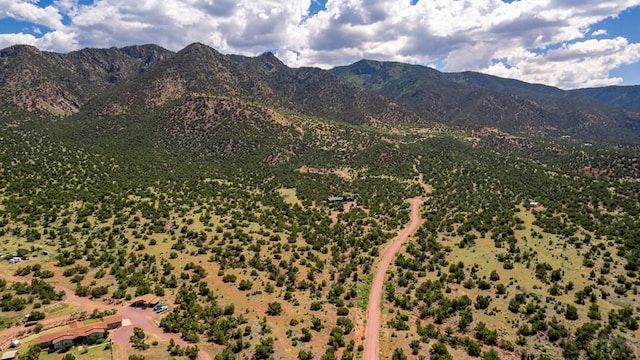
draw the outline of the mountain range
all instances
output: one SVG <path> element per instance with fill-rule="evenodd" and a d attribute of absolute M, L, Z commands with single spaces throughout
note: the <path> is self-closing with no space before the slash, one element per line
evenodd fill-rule
<path fill-rule="evenodd" d="M 19 45 L 0 50 L 0 116 L 5 119 L 73 117 L 77 119 L 116 118 L 129 121 L 148 116 L 163 120 L 159 126 L 167 134 L 211 132 L 229 119 L 235 119 L 234 123 L 225 125 L 230 133 L 237 132 L 238 119 L 250 119 L 258 129 L 266 118 L 273 120 L 285 112 L 349 124 L 379 127 L 403 125 L 429 127 L 437 123 L 468 129 L 493 128 L 516 135 L 531 136 L 571 136 L 591 141 L 601 140 L 619 143 L 640 143 L 640 86 L 595 88 L 566 91 L 558 88 L 497 77 L 474 72 L 445 73 L 423 66 L 365 60 L 329 70 L 308 67 L 291 69 L 269 52 L 256 57 L 222 54 L 204 44 L 194 43 L 175 53 L 154 44 L 105 49 L 85 49 L 65 54 L 40 51 L 35 47 Z"/>

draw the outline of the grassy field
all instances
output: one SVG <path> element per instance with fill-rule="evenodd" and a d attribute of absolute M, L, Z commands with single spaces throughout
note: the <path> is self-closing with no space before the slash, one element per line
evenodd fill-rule
<path fill-rule="evenodd" d="M 284 188 L 282 189 L 278 189 L 278 192 L 283 198 L 286 203 L 292 205 L 297 205 L 302 206 L 302 203 L 298 198 L 296 194 L 296 189 L 290 188 Z"/>

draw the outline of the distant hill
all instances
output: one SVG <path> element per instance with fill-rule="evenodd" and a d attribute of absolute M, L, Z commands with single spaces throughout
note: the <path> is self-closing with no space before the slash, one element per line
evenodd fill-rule
<path fill-rule="evenodd" d="M 574 93 L 586 95 L 603 103 L 628 109 L 638 111 L 640 111 L 640 86 L 636 85 L 637 86 L 613 86 L 597 88 L 590 88 L 573 90 L 570 92 Z"/>
<path fill-rule="evenodd" d="M 579 92 L 569 92 L 557 88 L 471 72 L 455 73 L 443 73 L 428 67 L 398 63 L 363 60 L 350 65 L 334 68 L 333 73 L 368 91 L 382 95 L 420 114 L 433 116 L 436 120 L 447 124 L 469 128 L 494 127 L 506 131 L 523 134 L 570 135 L 584 138 L 634 142 L 640 131 L 640 113 L 603 102 Z"/>
<path fill-rule="evenodd" d="M 638 94 L 638 88 L 609 88 L 566 91 L 557 88 L 471 72 L 445 73 L 422 66 L 364 60 L 328 71 L 315 68 L 290 68 L 269 52 L 255 57 L 222 54 L 208 46 L 196 42 L 175 53 L 155 45 L 147 45 L 105 49 L 85 49 L 65 54 L 44 52 L 29 46 L 14 46 L 0 51 L 0 92 L 3 118 L 25 118 L 29 113 L 42 118 L 60 118 L 75 114 L 76 118 L 117 117 L 121 127 L 143 115 L 157 119 L 171 118 L 178 108 L 197 98 L 222 97 L 234 103 L 254 109 L 270 109 L 357 125 L 365 124 L 375 127 L 408 124 L 414 126 L 430 126 L 434 121 L 453 126 L 471 129 L 490 127 L 521 135 L 569 135 L 582 138 L 628 143 L 640 142 L 640 111 L 635 104 Z M 203 117 L 191 108 L 187 116 Z M 203 105 L 202 113 L 210 111 Z"/>

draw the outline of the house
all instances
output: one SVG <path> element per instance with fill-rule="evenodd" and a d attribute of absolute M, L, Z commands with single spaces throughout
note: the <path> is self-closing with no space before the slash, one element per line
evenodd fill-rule
<path fill-rule="evenodd" d="M 144 308 L 148 307 L 152 307 L 159 303 L 160 302 L 158 297 L 152 294 L 146 294 L 134 299 L 131 305 L 133 307 L 140 307 Z"/>
<path fill-rule="evenodd" d="M 11 350 L 13 351 L 8 351 L 2 354 L 1 360 L 9 360 L 17 358 L 18 354 L 18 351 L 16 350 Z"/>
<path fill-rule="evenodd" d="M 118 314 L 113 314 L 115 315 L 111 315 L 103 317 L 103 321 L 106 325 L 107 329 L 111 330 L 120 327 L 122 324 L 122 315 Z"/>
<path fill-rule="evenodd" d="M 113 329 L 120 327 L 122 322 L 122 316 L 117 314 L 104 317 L 102 321 L 88 324 L 84 324 L 80 322 L 72 323 L 68 329 L 64 329 L 44 335 L 34 341 L 32 345 L 37 345 L 44 349 L 47 348 L 59 349 L 66 345 L 71 345 L 80 342 L 86 338 L 91 337 L 104 338 L 106 330 Z"/>

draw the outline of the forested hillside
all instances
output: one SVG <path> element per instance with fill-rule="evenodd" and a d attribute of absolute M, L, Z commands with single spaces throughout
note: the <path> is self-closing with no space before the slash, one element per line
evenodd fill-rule
<path fill-rule="evenodd" d="M 140 327 L 122 342 L 104 343 L 98 352 L 65 349 L 76 358 L 110 359 L 112 353 L 152 359 L 188 358 L 243 359 L 362 359 L 367 307 L 375 271 L 391 241 L 410 223 L 409 198 L 421 198 L 419 228 L 392 260 L 383 288 L 379 358 L 406 359 L 627 359 L 640 357 L 638 329 L 640 246 L 640 150 L 633 145 L 621 146 L 569 137 L 553 137 L 534 131 L 525 136 L 483 126 L 463 129 L 440 125 L 412 110 L 347 84 L 331 73 L 316 69 L 289 69 L 268 54 L 255 58 L 228 57 L 198 43 L 176 54 L 150 46 L 102 52 L 122 63 L 122 72 L 98 72 L 113 65 L 60 67 L 55 74 L 47 63 L 24 72 L 37 75 L 41 84 L 66 84 L 60 79 L 79 79 L 76 85 L 58 85 L 51 97 L 32 91 L 35 85 L 3 89 L 5 109 L 0 120 L 0 315 L 0 343 L 20 334 L 20 353 L 63 358 L 62 351 L 42 352 L 29 345 L 48 330 L 44 326 L 83 312 L 88 305 L 128 313 L 131 301 L 147 293 L 158 297 L 169 310 L 156 314 L 147 309 L 160 336 Z M 41 107 L 19 106 L 14 103 L 27 93 Z M 85 95 L 73 100 L 77 107 L 61 106 L 76 90 Z M 32 49 L 11 49 L 30 52 L 24 56 L 48 58 Z M 2 77 L 9 78 L 8 60 L 2 60 Z M 38 320 L 25 324 L 27 313 Z"/>

